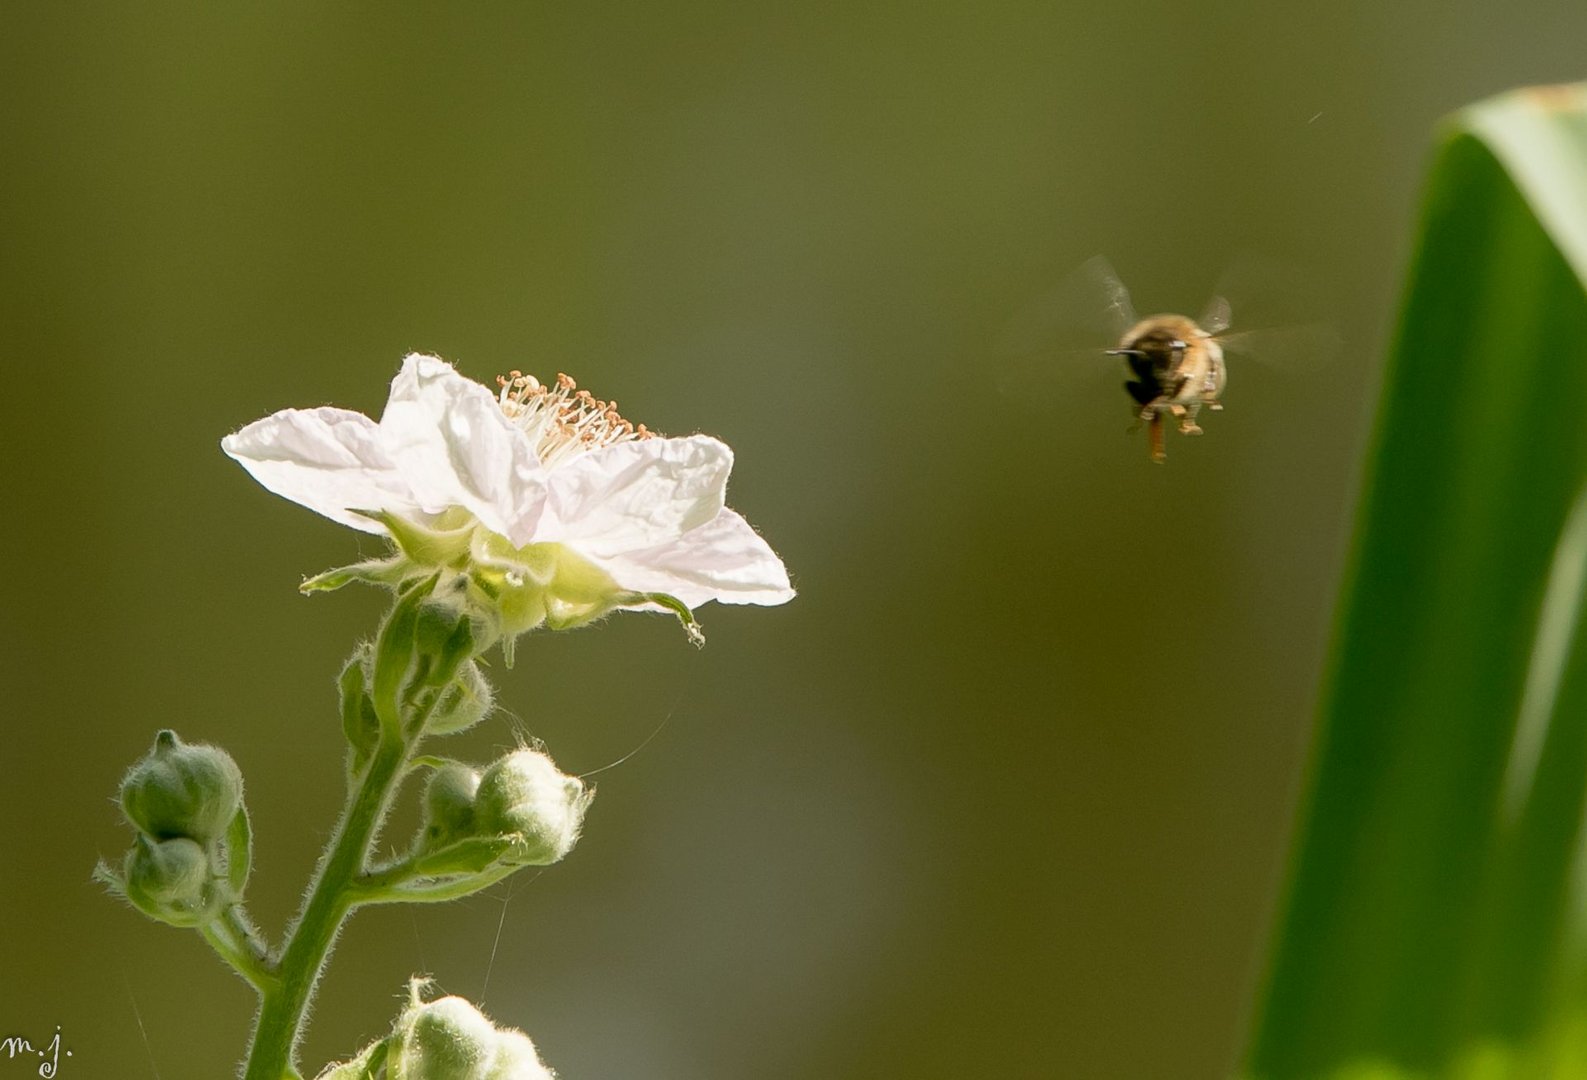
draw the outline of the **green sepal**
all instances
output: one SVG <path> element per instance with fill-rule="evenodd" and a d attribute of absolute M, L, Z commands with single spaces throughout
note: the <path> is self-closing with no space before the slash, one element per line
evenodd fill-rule
<path fill-rule="evenodd" d="M 368 691 L 368 668 L 371 649 L 366 645 L 359 648 L 344 666 L 338 680 L 342 729 L 351 749 L 349 765 L 350 772 L 357 773 L 373 752 L 379 740 L 380 723 Z"/>
<path fill-rule="evenodd" d="M 227 878 L 230 891 L 233 899 L 240 899 L 243 895 L 251 869 L 251 846 L 252 836 L 250 820 L 245 806 L 240 806 L 226 833 Z"/>
<path fill-rule="evenodd" d="M 703 628 L 690 607 L 669 594 L 649 592 L 648 593 L 628 592 L 620 595 L 617 600 L 618 606 L 633 607 L 649 603 L 665 608 L 677 617 L 691 643 L 697 647 L 703 647 L 705 640 Z"/>
<path fill-rule="evenodd" d="M 382 626 L 375 647 L 372 686 L 373 707 L 385 734 L 397 738 L 401 733 L 400 703 L 413 666 L 416 624 L 419 608 L 433 591 L 439 575 L 433 575 L 411 585 L 401 593 Z"/>
<path fill-rule="evenodd" d="M 123 900 L 127 898 L 125 880 L 102 858 L 97 861 L 91 875 L 91 879 L 101 885 L 113 896 Z"/>
<path fill-rule="evenodd" d="M 477 661 L 464 663 L 451 683 L 438 693 L 436 701 L 425 722 L 425 731 L 438 735 L 454 733 L 465 730 L 481 720 L 494 706 L 494 694 Z"/>
<path fill-rule="evenodd" d="M 344 1063 L 330 1065 L 317 1076 L 315 1080 L 374 1080 L 381 1076 L 389 1051 L 389 1038 L 378 1041 L 367 1047 L 354 1058 Z"/>
<path fill-rule="evenodd" d="M 444 687 L 456 678 L 459 668 L 475 654 L 476 640 L 472 617 L 443 601 L 423 604 L 416 613 L 414 642 L 420 666 L 417 683 L 426 687 Z"/>
<path fill-rule="evenodd" d="M 412 563 L 427 567 L 461 567 L 467 560 L 476 524 L 470 516 L 465 525 L 455 528 L 429 528 L 415 524 L 387 511 L 352 509 L 353 513 L 379 523 L 386 529 L 395 545 Z"/>
<path fill-rule="evenodd" d="M 324 591 L 334 591 L 354 582 L 360 582 L 394 588 L 413 575 L 414 568 L 408 560 L 398 557 L 392 557 L 384 559 L 369 560 L 329 570 L 307 579 L 299 585 L 299 591 L 306 594 Z"/>

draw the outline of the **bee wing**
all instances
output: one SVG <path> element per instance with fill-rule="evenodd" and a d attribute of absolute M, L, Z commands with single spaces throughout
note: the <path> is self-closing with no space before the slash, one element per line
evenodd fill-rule
<path fill-rule="evenodd" d="M 1011 321 L 1000 338 L 999 351 L 1005 355 L 1025 355 L 1056 349 L 1088 347 L 1107 348 L 1115 346 L 1125 332 L 1137 319 L 1128 291 L 1104 256 L 1095 256 L 1068 275 L 1053 289 L 1025 306 Z"/>
<path fill-rule="evenodd" d="M 1227 355 L 1231 355 L 1239 362 L 1253 360 L 1265 366 L 1294 370 L 1324 367 L 1339 355 L 1342 340 L 1336 327 L 1328 323 L 1316 322 L 1307 324 L 1255 329 L 1217 335 L 1217 339 Z"/>
<path fill-rule="evenodd" d="M 1105 354 L 1138 319 L 1127 290 L 1106 258 L 1100 255 L 1087 260 L 1050 291 L 1024 307 L 1010 323 L 997 342 L 999 386 L 1004 393 L 1025 400 L 1061 399 L 1080 385 L 1104 381 L 1123 372 L 1119 359 Z"/>
<path fill-rule="evenodd" d="M 1210 334 L 1219 335 L 1232 325 L 1232 313 L 1230 301 L 1221 295 L 1215 295 L 1209 302 L 1198 320 L 1199 326 Z"/>
<path fill-rule="evenodd" d="M 1202 327 L 1215 335 L 1224 349 L 1239 361 L 1253 360 L 1265 366 L 1295 369 L 1326 365 L 1339 351 L 1341 341 L 1337 330 L 1328 319 L 1330 307 L 1317 285 L 1298 269 L 1278 261 L 1247 253 L 1238 257 L 1219 279 L 1217 291 L 1201 320 Z"/>

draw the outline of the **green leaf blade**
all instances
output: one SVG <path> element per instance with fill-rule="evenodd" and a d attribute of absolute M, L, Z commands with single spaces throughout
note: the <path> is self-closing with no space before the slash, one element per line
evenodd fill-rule
<path fill-rule="evenodd" d="M 1579 588 L 1581 579 L 1560 574 L 1558 552 L 1587 475 L 1587 307 L 1587 91 L 1510 94 L 1459 114 L 1436 155 L 1400 323 L 1389 357 L 1350 569 L 1342 595 L 1302 829 L 1247 1071 L 1265 1080 L 1322 1077 L 1358 1062 L 1381 1061 L 1429 1075 L 1444 1075 L 1466 1048 L 1486 1039 L 1523 1040 L 1554 1021 L 1568 887 L 1587 774 L 1587 648 L 1568 619 L 1566 671 L 1547 699 L 1526 705 L 1549 719 L 1520 820 L 1505 818 L 1519 750 L 1517 726 L 1534 674 L 1548 592 Z"/>

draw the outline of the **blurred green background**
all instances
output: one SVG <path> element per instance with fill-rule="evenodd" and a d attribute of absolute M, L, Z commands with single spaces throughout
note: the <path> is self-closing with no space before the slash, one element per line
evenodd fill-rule
<path fill-rule="evenodd" d="M 0 455 L 6 582 L 0 614 L 0 1034 L 64 1035 L 63 1078 L 229 1076 L 246 1039 L 254 996 L 189 934 L 153 925 L 103 896 L 87 874 L 130 840 L 111 801 L 119 776 L 163 724 L 230 749 L 245 771 L 257 837 L 251 908 L 274 936 L 291 912 L 342 797 L 333 675 L 384 599 L 369 590 L 302 599 L 297 581 L 376 545 L 261 491 L 216 448 L 220 435 L 279 407 L 333 403 L 375 412 L 405 351 L 437 351 L 482 381 L 507 368 L 570 373 L 657 430 L 719 434 L 739 455 L 730 498 L 783 554 L 803 592 L 787 609 L 704 609 L 710 644 L 696 654 L 668 620 L 627 616 L 590 631 L 528 639 L 498 688 L 507 716 L 459 738 L 453 750 L 484 759 L 528 731 L 574 772 L 642 751 L 603 774 L 584 840 L 565 864 L 453 906 L 361 912 L 332 960 L 303 1056 L 312 1069 L 385 1029 L 406 976 L 421 971 L 531 1034 L 567 1078 L 999 1077 L 1220 1080 L 1234 1060 L 1272 912 L 1376 375 L 1431 123 L 1457 105 L 1512 84 L 1579 77 L 1587 11 L 1577 2 L 1268 5 L 849 4 L 765 7 L 693 0 L 673 5 L 6 5 L 0 9 L 0 307 L 5 325 Z M 1204 440 L 1170 440 L 1168 467 L 1152 468 L 1111 380 L 1054 408 L 999 397 L 995 343 L 1013 314 L 1098 250 L 1112 257 L 1144 310 L 1199 308 L 1222 268 L 1250 251 L 1305 268 L 1348 344 L 1325 370 L 1240 369 Z"/>

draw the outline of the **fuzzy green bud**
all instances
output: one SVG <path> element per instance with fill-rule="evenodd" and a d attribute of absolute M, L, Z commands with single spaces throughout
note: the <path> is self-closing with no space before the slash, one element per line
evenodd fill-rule
<path fill-rule="evenodd" d="M 546 754 L 526 748 L 513 752 L 493 764 L 483 773 L 475 799 L 475 832 L 479 835 L 513 835 L 518 843 L 501 861 L 521 865 L 547 865 L 562 859 L 575 844 L 586 808 L 593 795 L 578 778 L 562 774 Z"/>
<path fill-rule="evenodd" d="M 554 1074 L 542 1064 L 530 1039 L 515 1029 L 498 1029 L 473 1005 L 461 997 L 449 996 L 425 1004 L 418 999 L 423 983 L 416 981 L 411 988 L 412 1002 L 399 1018 L 390 1040 L 386 1068 L 387 1080 L 555 1080 Z"/>
<path fill-rule="evenodd" d="M 494 1026 L 467 1001 L 458 997 L 446 997 L 417 1007 L 408 1014 L 400 1045 L 393 1053 L 394 1061 L 388 1061 L 389 1072 L 402 1080 L 482 1080 L 493 1056 L 497 1036 Z"/>
<path fill-rule="evenodd" d="M 120 802 L 127 819 L 147 836 L 161 840 L 186 837 L 205 844 L 223 837 L 242 804 L 243 780 L 237 765 L 225 751 L 207 744 L 184 744 L 172 730 L 160 731 L 150 752 L 133 766 L 121 784 Z"/>
<path fill-rule="evenodd" d="M 474 827 L 474 801 L 481 777 L 475 770 L 458 762 L 449 762 L 432 773 L 426 786 L 422 802 L 423 810 L 419 848 L 433 850 L 472 835 Z"/>
<path fill-rule="evenodd" d="M 426 730 L 433 734 L 449 734 L 463 731 L 480 721 L 494 705 L 493 690 L 476 663 L 468 661 L 459 668 L 455 679 L 442 693 L 426 724 Z"/>
<path fill-rule="evenodd" d="M 543 1064 L 532 1041 L 521 1032 L 514 1030 L 504 1030 L 499 1032 L 495 1055 L 483 1080 L 556 1080 L 554 1073 Z"/>
<path fill-rule="evenodd" d="M 209 921 L 218 910 L 221 896 L 213 884 L 210 859 L 204 848 L 193 839 L 182 837 L 166 840 L 153 840 L 140 835 L 127 855 L 124 866 L 124 888 L 127 898 L 141 911 L 152 918 L 176 926 L 197 926 Z"/>

